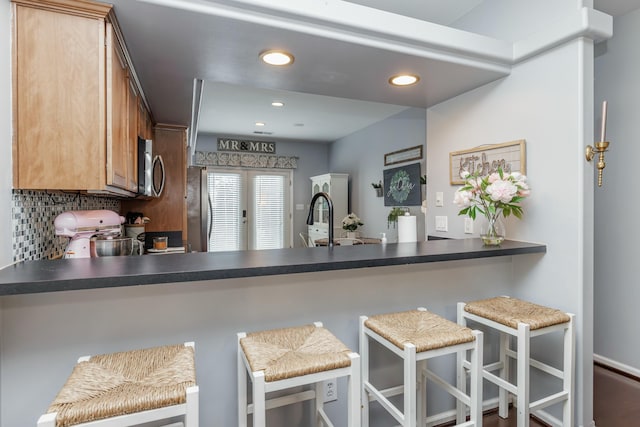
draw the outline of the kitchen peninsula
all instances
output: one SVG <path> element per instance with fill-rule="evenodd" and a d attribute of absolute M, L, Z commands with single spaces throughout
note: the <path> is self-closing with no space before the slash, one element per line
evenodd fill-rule
<path fill-rule="evenodd" d="M 359 247 L 292 249 L 206 253 L 174 254 L 168 257 L 112 257 L 60 260 L 46 260 L 26 262 L 5 268 L 0 274 L 0 296 L 22 294 L 156 284 L 252 277 L 372 267 L 376 267 L 445 261 L 483 258 L 545 252 L 545 245 L 513 241 L 507 241 L 496 247 L 484 247 L 480 238 L 380 245 L 363 245 Z"/>
<path fill-rule="evenodd" d="M 203 426 L 237 426 L 235 387 L 236 333 L 297 325 L 320 321 L 352 349 L 358 350 L 357 327 L 359 316 L 424 306 L 439 314 L 455 320 L 455 304 L 460 301 L 516 292 L 519 282 L 513 271 L 534 270 L 545 261 L 546 245 L 509 241 L 497 248 L 483 247 L 480 239 L 452 239 L 413 243 L 325 248 L 288 249 L 230 253 L 198 253 L 155 256 L 43 261 L 31 261 L 7 267 L 0 272 L 0 321 L 2 325 L 2 379 L 4 390 L 3 425 L 33 425 L 61 387 L 79 356 L 148 347 L 195 340 L 197 378 L 200 389 L 200 421 Z M 308 415 L 302 405 L 270 411 L 273 425 L 307 426 Z M 338 382 L 338 401 L 326 406 L 340 416 L 346 397 L 343 384 Z"/>

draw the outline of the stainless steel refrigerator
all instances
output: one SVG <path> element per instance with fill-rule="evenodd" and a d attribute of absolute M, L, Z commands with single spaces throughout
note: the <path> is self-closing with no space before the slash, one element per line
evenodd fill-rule
<path fill-rule="evenodd" d="M 207 185 L 207 173 L 206 168 L 200 167 L 189 167 L 187 171 L 187 226 L 188 230 L 187 235 L 188 245 L 187 250 L 199 252 L 208 252 L 209 249 L 208 244 L 212 227 L 211 202 L 208 192 Z"/>

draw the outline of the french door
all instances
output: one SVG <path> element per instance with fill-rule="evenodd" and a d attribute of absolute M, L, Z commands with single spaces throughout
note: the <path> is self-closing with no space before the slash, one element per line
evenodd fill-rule
<path fill-rule="evenodd" d="M 291 247 L 292 214 L 291 209 L 291 171 L 250 169 L 252 170 L 209 168 L 207 172 L 207 189 L 211 202 L 211 230 L 209 242 L 209 252 L 221 251 L 272 249 Z"/>

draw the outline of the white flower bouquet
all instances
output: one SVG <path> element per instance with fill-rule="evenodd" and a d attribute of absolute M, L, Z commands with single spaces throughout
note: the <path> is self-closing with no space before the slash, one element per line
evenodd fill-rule
<path fill-rule="evenodd" d="M 357 230 L 358 226 L 364 225 L 364 223 L 360 221 L 362 220 L 356 215 L 357 214 L 351 213 L 344 218 L 343 217 L 342 224 L 342 228 L 345 230 L 352 232 Z"/>

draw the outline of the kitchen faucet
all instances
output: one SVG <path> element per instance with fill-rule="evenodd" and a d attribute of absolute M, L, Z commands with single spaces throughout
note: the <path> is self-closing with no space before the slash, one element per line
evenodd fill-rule
<path fill-rule="evenodd" d="M 328 194 L 324 192 L 318 192 L 311 199 L 309 211 L 307 221 L 306 220 L 307 225 L 313 225 L 313 212 L 315 204 L 318 198 L 323 197 L 328 202 L 329 216 L 328 242 L 328 248 L 332 249 L 334 245 L 334 239 L 333 216 L 333 204 L 332 200 Z"/>

